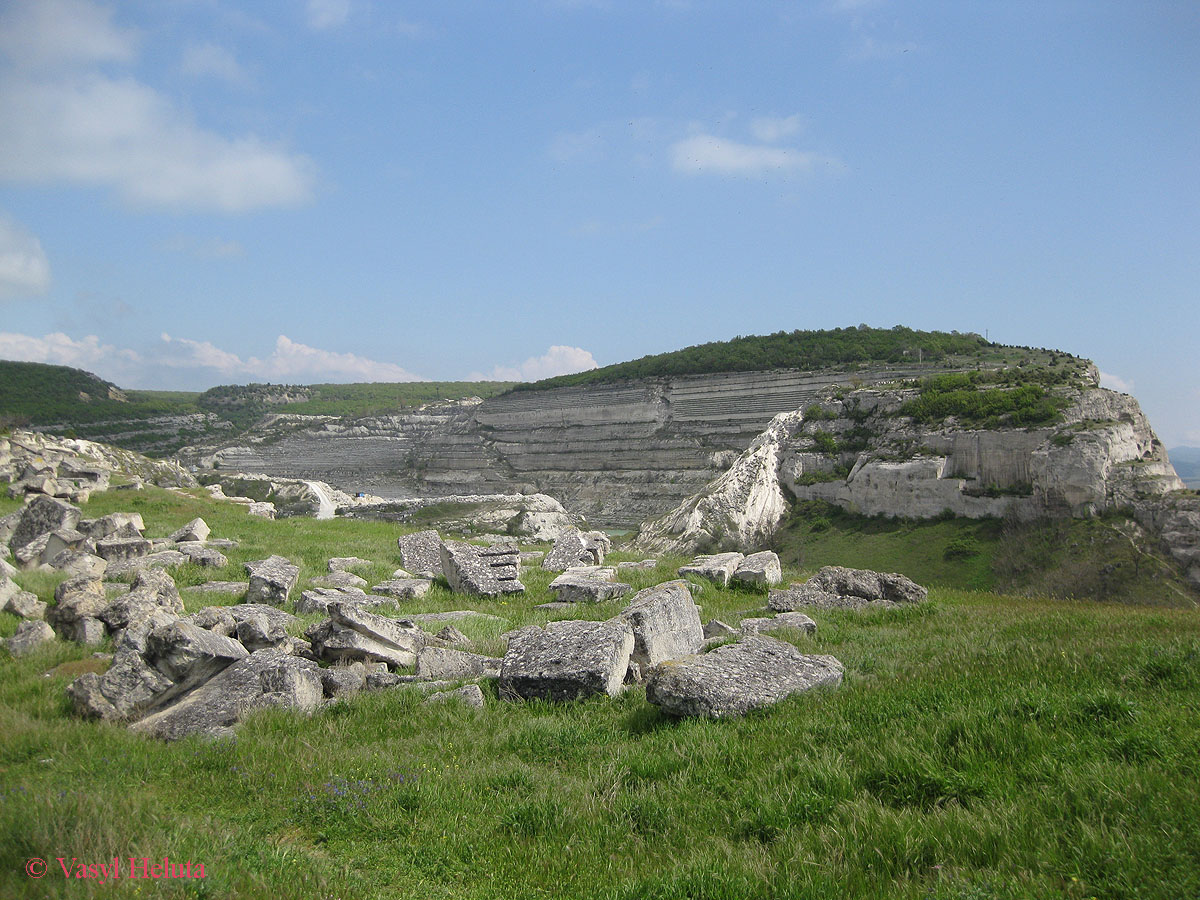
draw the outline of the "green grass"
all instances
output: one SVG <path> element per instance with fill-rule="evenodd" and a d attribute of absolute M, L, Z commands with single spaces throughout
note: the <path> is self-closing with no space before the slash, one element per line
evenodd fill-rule
<path fill-rule="evenodd" d="M 484 710 L 425 705 L 402 689 L 362 695 L 306 718 L 284 710 L 256 714 L 240 727 L 236 741 L 157 744 L 117 727 L 73 719 L 63 693 L 73 674 L 94 664 L 89 649 L 59 644 L 23 660 L 0 659 L 0 897 L 157 896 L 320 898 L 1022 898 L 1181 898 L 1200 894 L 1200 620 L 1194 611 L 1024 598 L 935 586 L 929 603 L 899 611 L 819 611 L 816 637 L 789 636 L 801 647 L 837 656 L 848 670 L 843 687 L 791 699 L 770 710 L 728 722 L 676 721 L 660 715 L 636 687 L 619 697 L 566 704 L 500 702 L 489 688 Z M 254 520 L 236 506 L 150 489 L 141 495 L 97 494 L 86 514 L 138 508 L 152 534 L 165 534 L 201 513 L 219 536 L 240 538 L 237 560 L 278 552 L 303 564 L 303 578 L 323 571 L 329 555 L 358 555 L 375 561 L 377 575 L 398 564 L 397 527 L 362 521 Z M 66 883 L 59 873 L 33 882 L 22 873 L 29 857 L 99 859 L 116 854 L 203 861 L 208 875 L 203 883 Z M 503 623 L 458 623 L 486 652 L 499 652 L 502 630 L 548 618 L 531 607 L 547 598 L 548 573 L 529 569 L 526 596 L 468 603 L 441 588 L 406 608 L 420 611 L 468 606 L 503 617 Z M 763 604 L 762 593 L 708 588 L 697 596 L 707 618 L 731 620 Z M 635 588 L 664 580 L 682 560 L 666 558 L 655 572 L 638 573 Z M 621 607 L 617 603 L 579 608 L 578 615 L 604 619 Z M 0 615 L 0 633 L 11 634 L 16 619 Z M 53 588 L 20 576 L 42 594 Z"/>

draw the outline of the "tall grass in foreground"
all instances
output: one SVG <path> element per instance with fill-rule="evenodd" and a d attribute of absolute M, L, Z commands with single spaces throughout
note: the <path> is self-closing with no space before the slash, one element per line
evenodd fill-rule
<path fill-rule="evenodd" d="M 787 636 L 801 647 L 837 656 L 848 668 L 843 687 L 794 698 L 766 712 L 721 722 L 668 719 L 646 703 L 643 690 L 571 704 L 507 704 L 488 691 L 486 709 L 423 705 L 403 689 L 359 696 L 307 718 L 282 710 L 257 715 L 240 727 L 236 741 L 160 743 L 70 716 L 63 691 L 73 674 L 94 664 L 87 649 L 57 644 L 26 660 L 0 659 L 0 897 L 148 896 L 482 898 L 1175 898 L 1200 896 L 1200 621 L 1195 612 L 1076 602 L 1050 602 L 936 588 L 928 604 L 895 611 L 819 612 L 816 637 Z M 216 535 L 241 537 L 238 559 L 279 552 L 302 562 L 308 578 L 332 555 L 360 555 L 394 567 L 396 528 L 375 523 L 248 520 L 241 510 L 151 491 L 143 512 L 152 533 L 166 533 L 197 513 L 206 516 Z M 202 860 L 208 876 L 203 882 L 67 882 L 55 868 L 57 855 L 97 861 L 115 855 Z M 490 652 L 498 652 L 501 630 L 548 618 L 531 607 L 547 599 L 545 574 L 534 572 L 526 596 L 471 604 L 438 590 L 411 611 L 472 606 L 504 620 L 459 625 Z M 698 596 L 706 620 L 762 606 L 763 595 L 707 588 Z M 22 873 L 26 858 L 48 858 L 51 872 L 35 882 Z M 579 614 L 602 619 L 620 606 L 583 607 Z M 644 583 L 665 579 L 678 560 L 666 560 Z M 4 616 L 0 631 L 10 634 L 16 621 Z"/>

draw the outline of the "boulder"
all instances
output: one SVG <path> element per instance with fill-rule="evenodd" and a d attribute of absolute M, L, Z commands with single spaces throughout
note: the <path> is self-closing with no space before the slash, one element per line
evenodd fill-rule
<path fill-rule="evenodd" d="M 306 712 L 314 711 L 324 698 L 321 670 L 317 663 L 272 649 L 263 649 L 244 657 L 175 703 L 142 719 L 131 726 L 133 730 L 167 740 L 177 739 L 193 734 L 209 733 L 234 725 L 255 710 L 266 708 L 294 708 Z"/>
<path fill-rule="evenodd" d="M 86 535 L 75 529 L 68 529 L 64 528 L 51 533 L 47 538 L 40 557 L 42 563 L 47 564 L 57 556 L 66 551 L 90 552 L 95 546 Z"/>
<path fill-rule="evenodd" d="M 427 646 L 418 654 L 415 674 L 418 678 L 429 679 L 465 679 L 483 677 L 498 677 L 502 660 L 454 649 Z"/>
<path fill-rule="evenodd" d="M 157 628 L 148 637 L 145 658 L 150 665 L 173 682 L 177 693 L 205 681 L 248 654 L 246 648 L 237 641 L 183 620 L 177 620 L 164 627 Z"/>
<path fill-rule="evenodd" d="M 371 589 L 372 593 L 399 600 L 408 600 L 422 597 L 429 592 L 433 582 L 426 579 L 418 578 L 393 578 L 374 585 Z"/>
<path fill-rule="evenodd" d="M 111 563 L 129 560 L 134 558 L 147 556 L 151 553 L 153 548 L 150 541 L 139 537 L 110 538 L 110 537 L 96 542 L 96 554 Z"/>
<path fill-rule="evenodd" d="M 551 551 L 542 559 L 541 566 L 544 570 L 561 572 L 571 568 L 583 565 L 601 565 L 611 545 L 609 538 L 602 532 L 582 532 L 573 526 L 560 532 Z"/>
<path fill-rule="evenodd" d="M 901 603 L 921 602 L 927 598 L 928 590 L 900 574 L 885 574 L 867 570 L 850 569 L 836 566 L 826 566 L 804 584 L 793 584 L 789 588 L 769 591 L 768 605 L 772 610 L 784 612 L 806 607 L 830 608 L 863 606 L 867 604 L 889 606 Z"/>
<path fill-rule="evenodd" d="M 137 513 L 116 512 L 95 519 L 81 520 L 76 527 L 82 532 L 86 534 L 94 541 L 116 537 L 141 537 L 144 531 L 144 522 L 141 515 Z"/>
<path fill-rule="evenodd" d="M 45 621 L 23 621 L 18 627 L 14 635 L 6 641 L 5 645 L 12 656 L 21 657 L 31 653 L 45 643 L 54 640 L 55 632 Z"/>
<path fill-rule="evenodd" d="M 37 536 L 24 545 L 13 549 L 13 556 L 18 566 L 23 569 L 33 569 L 42 562 L 42 558 L 50 539 L 51 533 L 44 533 Z"/>
<path fill-rule="evenodd" d="M 458 629 L 451 625 L 446 625 L 434 636 L 436 640 L 445 645 L 458 646 L 469 646 L 471 643 L 470 639 Z"/>
<path fill-rule="evenodd" d="M 94 576 L 77 576 L 61 583 L 55 590 L 55 605 L 46 609 L 46 620 L 63 639 L 83 643 L 94 644 L 104 640 L 104 627 L 97 617 L 108 607 L 109 601 L 101 581 Z"/>
<path fill-rule="evenodd" d="M 84 575 L 99 577 L 104 575 L 108 566 L 107 561 L 84 550 L 64 549 L 49 560 L 49 566 L 54 569 L 65 573 L 71 576 Z"/>
<path fill-rule="evenodd" d="M 357 662 L 347 665 L 336 665 L 321 670 L 321 677 L 324 696 L 328 698 L 333 698 L 349 696 L 363 689 L 366 683 L 367 670 L 363 663 Z"/>
<path fill-rule="evenodd" d="M 81 518 L 80 508 L 46 495 L 39 495 L 25 506 L 9 540 L 9 544 L 14 553 L 35 539 L 62 529 L 74 530 Z"/>
<path fill-rule="evenodd" d="M 243 618 L 237 622 L 234 635 L 238 641 L 250 652 L 266 648 L 278 648 L 290 653 L 290 639 L 284 624 L 262 613 L 257 612 Z"/>
<path fill-rule="evenodd" d="M 210 529 L 204 519 L 197 517 L 170 535 L 169 539 L 174 543 L 195 542 L 205 542 L 210 535 Z"/>
<path fill-rule="evenodd" d="M 175 549 L 185 555 L 190 562 L 204 567 L 219 568 L 228 565 L 228 558 L 218 550 L 199 542 L 181 542 L 175 545 Z"/>
<path fill-rule="evenodd" d="M 97 718 L 108 721 L 132 718 L 153 707 L 157 699 L 166 695 L 173 685 L 169 679 L 149 666 L 136 651 L 128 650 L 116 655 L 112 664 L 104 674 L 87 673 L 78 677 L 67 689 L 67 694 L 77 714 L 87 718 Z"/>
<path fill-rule="evenodd" d="M 558 602 L 599 602 L 621 597 L 632 589 L 630 585 L 614 581 L 616 572 L 615 568 L 598 566 L 577 566 L 567 569 L 550 583 L 549 589 L 556 594 Z"/>
<path fill-rule="evenodd" d="M 327 614 L 330 606 L 335 603 L 342 603 L 367 608 L 388 603 L 387 599 L 381 596 L 365 594 L 360 588 L 314 588 L 304 591 L 294 605 L 297 613 L 305 615 L 314 613 Z"/>
<path fill-rule="evenodd" d="M 739 624 L 740 633 L 744 635 L 757 634 L 787 628 L 795 629 L 808 634 L 815 634 L 817 627 L 816 623 L 807 615 L 797 612 L 783 612 L 774 617 L 759 617 L 743 619 Z"/>
<path fill-rule="evenodd" d="M 245 563 L 245 569 L 250 578 L 246 598 L 247 603 L 263 603 L 274 606 L 283 606 L 287 601 L 291 591 L 297 584 L 300 569 L 285 558 L 277 555 L 273 555 L 264 560 Z"/>
<path fill-rule="evenodd" d="M 782 572 L 779 557 L 772 551 L 763 551 L 745 556 L 739 563 L 731 575 L 731 580 L 740 583 L 757 587 L 769 587 L 779 584 L 782 579 Z"/>
<path fill-rule="evenodd" d="M 329 606 L 330 618 L 310 628 L 306 633 L 312 644 L 312 650 L 319 658 L 331 661 L 357 661 L 384 662 L 395 669 L 414 665 L 425 642 L 425 634 L 410 621 L 392 619 L 372 614 L 353 604 L 335 603 Z"/>
<path fill-rule="evenodd" d="M 46 616 L 47 604 L 38 599 L 37 595 L 31 592 L 21 590 L 14 582 L 0 576 L 0 598 L 3 602 L 2 610 L 27 620 L 44 620 Z"/>
<path fill-rule="evenodd" d="M 640 591 L 621 614 L 619 618 L 628 623 L 634 633 L 635 641 L 631 659 L 643 669 L 699 652 L 704 642 L 704 631 L 697 607 L 684 581 L 672 581 Z"/>
<path fill-rule="evenodd" d="M 367 580 L 347 571 L 336 570 L 328 575 L 315 577 L 310 581 L 314 586 L 328 588 L 365 588 L 368 584 Z"/>
<path fill-rule="evenodd" d="M 803 654 L 791 644 L 761 635 L 755 635 L 706 653 L 668 662 L 652 668 L 647 676 L 646 691 L 648 700 L 670 715 L 720 718 L 743 715 L 752 710 L 770 706 L 796 693 L 822 686 L 834 686 L 841 683 L 844 667 L 831 656 Z"/>
<path fill-rule="evenodd" d="M 436 692 L 429 695 L 422 703 L 427 704 L 434 704 L 452 701 L 458 701 L 471 708 L 480 709 L 484 708 L 484 695 L 478 684 L 468 684 L 453 690 Z"/>
<path fill-rule="evenodd" d="M 443 572 L 453 591 L 481 596 L 496 596 L 524 591 L 524 586 L 519 580 L 519 551 L 515 543 L 500 544 L 489 547 L 478 547 L 457 541 L 447 541 L 442 544 L 441 552 Z"/>
<path fill-rule="evenodd" d="M 422 577 L 434 578 L 443 575 L 441 549 L 442 551 L 442 541 L 436 530 L 427 530 L 400 536 L 398 542 L 403 568 L 409 572 Z"/>
<path fill-rule="evenodd" d="M 113 600 L 98 616 L 115 633 L 147 617 L 155 610 L 161 610 L 177 618 L 184 616 L 184 606 L 175 584 L 170 575 L 160 569 L 150 569 L 138 574 L 129 592 Z"/>
<path fill-rule="evenodd" d="M 691 563 L 682 567 L 677 571 L 680 576 L 693 575 L 710 581 L 723 587 L 727 586 L 734 572 L 742 562 L 744 558 L 743 554 L 735 552 L 729 552 L 710 555 L 701 555 L 694 558 Z"/>
<path fill-rule="evenodd" d="M 331 558 L 328 562 L 328 568 L 330 573 L 346 572 L 350 569 L 358 567 L 368 567 L 374 564 L 371 561 L 357 557 L 337 557 Z"/>
<path fill-rule="evenodd" d="M 621 690 L 634 647 L 634 633 L 626 622 L 561 621 L 548 623 L 544 628 L 533 626 L 516 631 L 510 638 L 499 676 L 500 696 L 506 700 L 527 699 L 572 700 L 596 694 L 616 695 Z"/>

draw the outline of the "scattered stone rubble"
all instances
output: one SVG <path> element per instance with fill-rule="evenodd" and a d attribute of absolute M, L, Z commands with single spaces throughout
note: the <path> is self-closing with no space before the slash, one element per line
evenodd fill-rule
<path fill-rule="evenodd" d="M 900 604 L 921 602 L 927 598 L 928 591 L 905 576 L 827 565 L 805 583 L 793 583 L 789 588 L 770 590 L 768 597 L 768 607 L 774 611 L 785 612 L 805 608 L 824 608 L 892 607 Z"/>

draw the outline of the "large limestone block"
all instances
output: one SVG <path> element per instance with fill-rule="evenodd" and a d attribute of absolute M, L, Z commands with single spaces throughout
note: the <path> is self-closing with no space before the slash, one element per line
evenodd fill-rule
<path fill-rule="evenodd" d="M 346 588 L 312 588 L 303 592 L 295 605 L 297 613 L 302 614 L 320 613 L 327 614 L 331 605 L 335 603 L 344 603 L 367 608 L 381 605 L 387 602 L 385 597 L 374 595 L 368 595 L 359 588 L 350 587 Z"/>
<path fill-rule="evenodd" d="M 274 606 L 282 606 L 287 602 L 290 592 L 297 584 L 300 569 L 285 558 L 277 555 L 273 555 L 264 560 L 249 562 L 244 565 L 249 578 L 249 586 L 245 599 L 247 603 L 263 603 Z"/>
<path fill-rule="evenodd" d="M 176 617 L 184 616 L 184 605 L 174 582 L 169 574 L 159 568 L 139 572 L 129 592 L 115 599 L 98 616 L 115 632 L 125 628 L 143 619 L 156 610 L 161 610 Z"/>
<path fill-rule="evenodd" d="M 190 562 L 206 567 L 219 568 L 228 565 L 228 558 L 216 548 L 210 547 L 203 542 L 178 542 L 173 549 L 184 554 Z"/>
<path fill-rule="evenodd" d="M 837 660 L 829 656 L 804 654 L 790 644 L 763 635 L 754 635 L 703 654 L 664 663 L 651 669 L 647 679 L 647 699 L 665 712 L 677 716 L 701 716 L 717 718 L 743 715 L 752 710 L 770 706 L 796 693 L 823 686 L 834 686 L 841 683 L 844 669 Z"/>
<path fill-rule="evenodd" d="M 805 614 L 797 612 L 783 612 L 773 617 L 756 617 L 743 619 L 739 624 L 740 633 L 744 635 L 757 634 L 788 628 L 795 629 L 807 634 L 815 634 L 817 627 L 815 621 Z"/>
<path fill-rule="evenodd" d="M 368 584 L 367 580 L 347 571 L 335 571 L 330 574 L 313 578 L 311 582 L 315 587 L 332 588 L 365 588 Z"/>
<path fill-rule="evenodd" d="M 731 575 L 730 580 L 757 587 L 778 585 L 782 579 L 782 573 L 780 561 L 776 553 L 772 551 L 762 551 L 745 556 Z"/>
<path fill-rule="evenodd" d="M 727 586 L 734 572 L 742 562 L 744 558 L 743 554 L 735 552 L 729 552 L 710 555 L 701 555 L 694 558 L 691 563 L 682 567 L 677 571 L 680 576 L 693 575 L 713 582 L 723 587 Z"/>
<path fill-rule="evenodd" d="M 768 606 L 775 611 L 789 611 L 807 607 L 839 607 L 869 604 L 889 605 L 920 602 L 927 598 L 928 590 L 902 575 L 880 573 L 869 570 L 850 569 L 836 566 L 826 566 L 804 584 L 794 585 L 787 589 L 771 591 L 768 598 Z"/>
<path fill-rule="evenodd" d="M 501 659 L 489 657 L 454 649 L 426 646 L 418 656 L 415 674 L 418 678 L 439 679 L 462 679 L 498 676 L 502 663 Z"/>
<path fill-rule="evenodd" d="M 399 600 L 409 600 L 424 597 L 429 591 L 433 583 L 427 579 L 419 578 L 392 578 L 375 585 L 371 589 L 371 593 Z"/>
<path fill-rule="evenodd" d="M 582 566 L 601 565 L 611 545 L 609 538 L 602 532 L 582 532 L 573 526 L 560 532 L 551 551 L 542 559 L 541 566 L 544 570 L 561 572 L 574 567 Z"/>
<path fill-rule="evenodd" d="M 107 538 L 96 542 L 96 554 L 110 563 L 121 562 L 149 555 L 153 549 L 151 542 L 143 538 L 137 537 L 127 538 Z"/>
<path fill-rule="evenodd" d="M 14 551 L 24 547 L 36 538 L 50 534 L 61 529 L 75 529 L 81 518 L 80 508 L 45 495 L 39 495 L 24 507 L 19 520 L 8 543 Z"/>
<path fill-rule="evenodd" d="M 488 547 L 478 547 L 461 542 L 447 541 L 442 544 L 441 552 L 443 572 L 453 591 L 481 596 L 496 596 L 504 594 L 523 592 L 525 588 L 519 580 L 519 551 L 515 543 L 499 544 Z"/>
<path fill-rule="evenodd" d="M 171 705 L 142 719 L 130 727 L 134 730 L 166 740 L 174 740 L 193 734 L 209 733 L 233 726 L 255 710 L 267 708 L 294 708 L 306 712 L 316 710 L 323 698 L 321 671 L 317 663 L 272 649 L 263 649 L 245 657 Z"/>
<path fill-rule="evenodd" d="M 528 699 L 571 700 L 597 694 L 616 695 L 621 689 L 634 647 L 634 634 L 629 625 L 623 622 L 560 621 L 548 623 L 544 629 L 534 626 L 523 629 L 512 635 L 501 667 L 499 685 L 503 699 Z"/>
<path fill-rule="evenodd" d="M 55 605 L 48 608 L 45 619 L 61 633 L 61 626 L 85 618 L 96 618 L 107 607 L 109 602 L 101 580 L 96 576 L 82 575 L 66 580 L 55 588 Z"/>
<path fill-rule="evenodd" d="M 620 616 L 633 630 L 635 641 L 632 658 L 643 670 L 665 661 L 695 654 L 703 647 L 705 636 L 698 609 L 685 581 L 672 581 L 639 591 Z"/>
<path fill-rule="evenodd" d="M 49 566 L 70 576 L 82 575 L 103 576 L 107 569 L 107 561 L 84 550 L 75 550 L 65 549 L 49 560 Z"/>
<path fill-rule="evenodd" d="M 443 575 L 441 551 L 443 542 L 436 530 L 426 530 L 420 532 L 399 536 L 398 542 L 403 568 L 409 572 L 422 577 L 433 578 Z"/>
<path fill-rule="evenodd" d="M 47 612 L 47 604 L 39 600 L 36 594 L 21 590 L 16 583 L 0 575 L 0 598 L 3 602 L 2 610 L 27 620 L 44 620 Z"/>
<path fill-rule="evenodd" d="M 414 665 L 425 642 L 425 634 L 410 621 L 392 619 L 370 613 L 353 604 L 335 603 L 329 606 L 330 618 L 310 628 L 306 633 L 312 644 L 312 652 L 320 658 L 334 662 L 347 661 L 383 662 L 394 668 L 402 668 Z"/>
<path fill-rule="evenodd" d="M 90 539 L 83 533 L 74 529 L 59 529 L 48 536 L 40 557 L 42 564 L 51 564 L 56 557 L 65 552 L 89 552 L 94 546 Z"/>
<path fill-rule="evenodd" d="M 191 542 L 205 542 L 210 534 L 210 528 L 202 518 L 197 517 L 169 536 L 170 540 L 176 543 Z"/>
<path fill-rule="evenodd" d="M 141 514 L 135 513 L 116 512 L 96 519 L 81 520 L 77 526 L 78 530 L 86 534 L 95 541 L 116 537 L 141 537 L 145 527 Z"/>
<path fill-rule="evenodd" d="M 33 652 L 39 647 L 46 643 L 54 640 L 55 634 L 52 628 L 44 621 L 37 620 L 21 622 L 13 636 L 7 640 L 5 644 L 10 654 L 15 657 L 21 657 Z"/>
<path fill-rule="evenodd" d="M 189 685 L 205 681 L 234 662 L 248 655 L 246 648 L 237 641 L 182 620 L 177 620 L 152 632 L 149 636 L 145 655 L 147 662 L 177 685 L 184 684 Z"/>
<path fill-rule="evenodd" d="M 578 566 L 568 569 L 550 583 L 549 589 L 556 594 L 558 602 L 600 602 L 621 597 L 632 589 L 630 585 L 614 581 L 616 571 L 614 567 L 592 566 Z"/>

